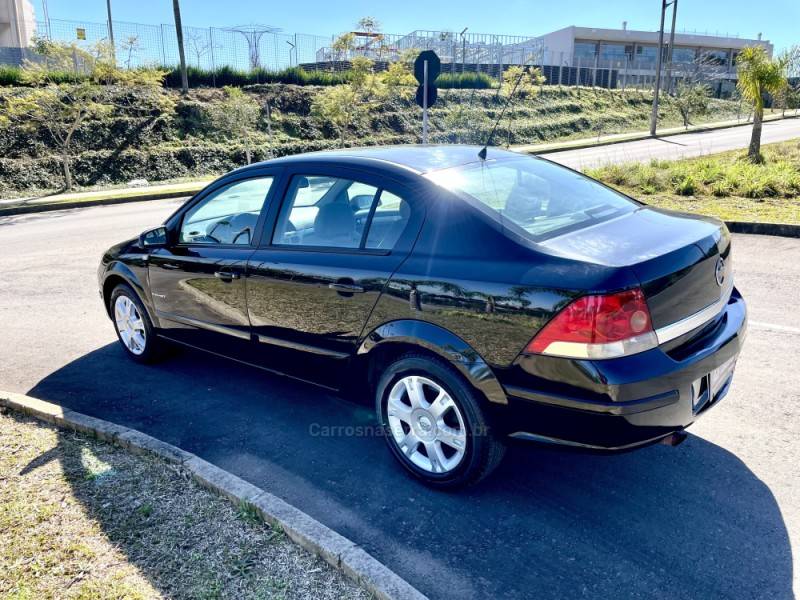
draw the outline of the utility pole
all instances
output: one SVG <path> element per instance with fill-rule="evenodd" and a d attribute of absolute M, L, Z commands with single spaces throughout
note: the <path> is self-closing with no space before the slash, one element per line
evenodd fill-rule
<path fill-rule="evenodd" d="M 672 94 L 672 78 L 673 56 L 677 8 L 678 0 L 672 0 L 672 20 L 670 38 L 668 52 L 668 59 L 666 73 L 667 84 L 666 85 L 666 90 L 668 94 Z"/>
<path fill-rule="evenodd" d="M 173 0 L 173 8 L 179 54 L 181 74 L 181 85 L 182 93 L 184 94 L 188 93 L 188 77 L 186 65 L 183 37 L 183 32 L 180 9 L 179 0 Z"/>
<path fill-rule="evenodd" d="M 657 127 L 658 111 L 659 95 L 661 83 L 661 74 L 664 34 L 664 27 L 665 15 L 668 4 L 667 0 L 662 0 L 662 4 L 660 22 L 658 51 L 656 65 L 656 77 L 650 125 L 650 135 L 655 137 Z"/>
<path fill-rule="evenodd" d="M 469 27 L 465 27 L 460 33 L 460 36 L 462 40 L 462 66 L 461 71 L 463 74 L 465 69 L 466 51 L 466 41 L 465 34 Z"/>
<path fill-rule="evenodd" d="M 111 7 L 111 0 L 107 0 L 107 9 L 108 31 L 109 38 L 111 51 L 112 64 L 116 65 L 116 59 L 115 55 L 116 51 L 115 44 L 113 29 L 113 25 Z"/>

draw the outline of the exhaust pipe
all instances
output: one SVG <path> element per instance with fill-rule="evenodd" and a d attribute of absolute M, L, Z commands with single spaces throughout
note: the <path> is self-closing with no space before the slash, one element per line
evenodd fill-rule
<path fill-rule="evenodd" d="M 661 439 L 660 443 L 668 446 L 675 447 L 681 444 L 687 439 L 688 435 L 686 432 L 681 430 L 673 433 Z"/>

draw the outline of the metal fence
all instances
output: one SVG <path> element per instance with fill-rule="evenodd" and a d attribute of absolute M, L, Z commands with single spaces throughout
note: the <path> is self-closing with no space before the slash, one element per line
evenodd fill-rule
<path fill-rule="evenodd" d="M 482 72 L 498 78 L 510 65 L 534 65 L 542 68 L 549 85 L 652 89 L 655 81 L 655 62 L 628 55 L 607 59 L 601 56 L 576 56 L 548 51 L 541 37 L 424 30 L 418 30 L 403 35 L 373 32 L 365 32 L 326 36 L 286 33 L 271 27 L 253 25 L 241 27 L 185 27 L 183 32 L 186 61 L 189 66 L 212 70 L 225 66 L 244 71 L 256 68 L 279 70 L 299 65 L 308 70 L 334 70 L 348 68 L 353 57 L 364 56 L 375 60 L 379 68 L 399 59 L 409 50 L 434 50 L 441 57 L 444 72 Z M 113 26 L 116 62 L 124 67 L 161 66 L 171 68 L 180 63 L 175 27 L 171 24 L 154 25 L 114 21 Z M 108 24 L 50 19 L 35 24 L 36 36 L 88 48 L 109 38 Z M 735 73 L 730 65 L 717 65 L 710 61 L 696 61 L 690 64 L 673 64 L 667 87 L 681 80 L 701 81 L 711 85 L 717 95 L 724 95 L 732 89 Z M 19 63 L 25 58 L 36 58 L 31 49 L 0 49 L 0 63 Z"/>
<path fill-rule="evenodd" d="M 272 27 L 252 26 L 217 28 L 184 27 L 183 32 L 186 59 L 189 66 L 210 69 L 226 66 L 241 70 L 259 68 L 278 70 L 301 65 L 310 70 L 335 68 L 335 63 L 345 63 L 356 56 L 366 56 L 380 62 L 390 62 L 398 59 L 408 50 L 436 50 L 449 71 L 474 70 L 499 75 L 503 64 L 541 64 L 544 48 L 540 39 L 535 37 L 419 30 L 408 34 L 368 33 L 352 34 L 347 44 L 336 44 L 341 35 L 326 36 L 284 33 Z M 175 27 L 170 24 L 154 25 L 113 21 L 115 54 L 118 64 L 126 67 L 159 66 L 172 67 L 180 63 Z M 36 37 L 88 47 L 109 39 L 108 24 L 51 19 L 35 23 Z M 17 53 L 0 54 L 0 62 L 17 62 L 33 53 L 30 49 L 17 49 Z"/>

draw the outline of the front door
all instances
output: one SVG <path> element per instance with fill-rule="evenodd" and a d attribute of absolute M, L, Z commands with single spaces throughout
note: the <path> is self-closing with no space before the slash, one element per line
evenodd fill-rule
<path fill-rule="evenodd" d="M 387 280 L 409 253 L 422 221 L 422 210 L 405 189 L 362 173 L 337 170 L 335 177 L 322 169 L 293 173 L 289 182 L 272 232 L 265 232 L 264 242 L 248 261 L 247 295 L 249 316 L 258 344 L 258 356 L 266 366 L 334 387 L 340 387 L 343 362 L 355 352 L 357 340 Z"/>
<path fill-rule="evenodd" d="M 264 173 L 221 183 L 206 193 L 184 212 L 177 227 L 176 243 L 153 251 L 149 260 L 150 287 L 162 334 L 180 342 L 229 355 L 235 355 L 249 345 L 250 329 L 247 313 L 244 281 L 247 263 L 257 244 L 257 237 L 274 180 L 274 174 Z"/>

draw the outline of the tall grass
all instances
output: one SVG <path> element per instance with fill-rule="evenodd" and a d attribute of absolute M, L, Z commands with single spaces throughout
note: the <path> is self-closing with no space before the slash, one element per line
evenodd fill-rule
<path fill-rule="evenodd" d="M 26 85 L 23 80 L 22 71 L 19 67 L 7 65 L 0 65 L 0 86 L 22 86 Z M 86 80 L 86 75 L 70 71 L 50 71 L 50 79 L 55 83 L 75 83 Z"/>
<path fill-rule="evenodd" d="M 248 71 L 234 69 L 226 65 L 213 70 L 194 67 L 187 67 L 187 73 L 190 87 L 209 86 L 242 86 L 263 83 L 280 83 L 302 85 L 336 85 L 348 82 L 351 74 L 347 71 L 338 72 L 306 71 L 298 66 L 276 71 L 261 68 Z M 165 82 L 168 87 L 180 88 L 181 82 L 180 70 L 176 67 L 169 72 Z"/>
<path fill-rule="evenodd" d="M 684 196 L 740 197 L 758 199 L 775 197 L 788 198 L 800 198 L 800 143 L 793 141 L 764 147 L 764 164 L 754 164 L 748 161 L 743 153 L 738 151 L 692 159 L 673 161 L 658 160 L 640 164 L 611 165 L 587 171 L 589 175 L 607 183 L 624 189 L 636 195 L 666 194 Z"/>
<path fill-rule="evenodd" d="M 462 73 L 442 73 L 436 80 L 437 87 L 442 88 L 485 89 L 496 87 L 497 83 L 495 79 L 484 73 L 468 72 Z"/>

